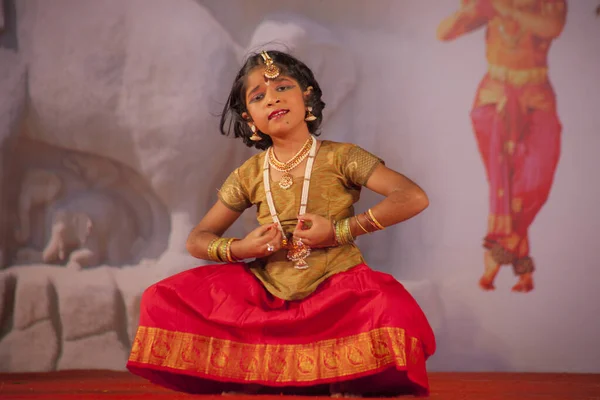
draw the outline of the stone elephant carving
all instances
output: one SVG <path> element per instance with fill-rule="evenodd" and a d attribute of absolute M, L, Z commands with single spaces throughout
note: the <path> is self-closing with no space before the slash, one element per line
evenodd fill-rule
<path fill-rule="evenodd" d="M 50 203 L 56 199 L 61 191 L 63 186 L 63 181 L 54 172 L 40 169 L 32 169 L 27 171 L 23 180 L 21 191 L 18 200 L 18 206 L 19 226 L 15 231 L 15 237 L 18 243 L 22 244 L 28 241 L 31 235 L 31 214 L 32 208 Z"/>
<path fill-rule="evenodd" d="M 139 236 L 138 224 L 134 213 L 130 211 L 128 206 L 115 195 L 102 192 L 91 191 L 78 194 L 63 201 L 52 207 L 48 215 L 50 223 L 49 239 L 42 253 L 42 258 L 45 263 L 65 263 L 69 267 L 76 269 L 103 264 L 117 266 L 132 262 L 143 241 Z"/>

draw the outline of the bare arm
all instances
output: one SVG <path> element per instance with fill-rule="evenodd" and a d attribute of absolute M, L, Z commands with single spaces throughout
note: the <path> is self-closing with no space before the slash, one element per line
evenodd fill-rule
<path fill-rule="evenodd" d="M 429 203 L 426 193 L 415 183 L 403 175 L 381 164 L 380 164 L 371 175 L 365 186 L 369 189 L 385 197 L 381 202 L 370 208 L 373 214 L 379 223 L 385 227 L 391 226 L 411 218 L 420 213 L 428 207 Z M 362 228 L 358 225 L 354 217 L 350 222 L 351 230 L 354 237 L 365 233 Z M 373 230 L 363 213 L 357 217 L 361 225 L 371 232 Z"/>
<path fill-rule="evenodd" d="M 371 175 L 365 186 L 377 193 L 386 197 L 380 202 L 370 209 L 376 219 L 384 228 L 409 219 L 418 214 L 428 207 L 429 202 L 426 194 L 419 186 L 403 175 L 388 168 L 380 163 Z M 311 247 L 327 247 L 336 245 L 336 237 L 331 221 L 321 216 L 313 214 L 306 214 L 300 218 L 293 235 L 302 239 L 304 243 Z M 364 213 L 348 219 L 353 239 L 360 235 L 376 231 L 377 227 L 371 225 Z M 310 227 L 305 226 L 305 221 L 310 221 Z"/>
<path fill-rule="evenodd" d="M 489 17 L 484 12 L 483 5 L 480 4 L 482 0 L 476 0 L 471 2 L 467 5 L 462 7 L 457 11 L 443 20 L 438 26 L 436 34 L 439 41 L 450 41 L 464 34 L 474 31 L 487 24 Z M 490 0 L 483 0 L 484 2 Z"/>
<path fill-rule="evenodd" d="M 531 32 L 538 37 L 546 39 L 552 39 L 558 37 L 561 33 L 564 27 L 566 19 L 566 6 L 563 0 L 542 4 L 544 8 L 541 13 L 535 13 L 513 9 L 501 9 L 499 5 L 495 5 L 501 15 L 509 16 L 516 20 L 521 26 L 524 29 Z"/>
<path fill-rule="evenodd" d="M 191 232 L 188 237 L 186 244 L 187 251 L 194 257 L 207 260 L 210 260 L 207 249 L 210 243 L 213 239 L 220 238 L 227 230 L 239 217 L 242 213 L 231 210 L 227 207 L 219 200 L 214 205 Z M 233 257 L 240 260 L 250 258 L 257 258 L 266 256 L 271 253 L 267 250 L 267 243 L 272 245 L 273 251 L 278 251 L 281 247 L 281 234 L 277 228 L 273 225 L 265 225 L 257 228 L 251 232 L 243 239 L 234 241 L 231 245 L 231 253 Z"/>
<path fill-rule="evenodd" d="M 204 217 L 192 231 L 189 235 L 186 244 L 186 249 L 194 257 L 208 260 L 207 248 L 210 242 L 214 239 L 222 236 L 226 231 L 239 217 L 242 213 L 233 211 L 224 205 L 221 201 L 217 201 Z"/>

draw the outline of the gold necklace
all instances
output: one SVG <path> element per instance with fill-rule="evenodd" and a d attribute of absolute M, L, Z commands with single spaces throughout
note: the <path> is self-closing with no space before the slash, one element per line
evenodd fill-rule
<path fill-rule="evenodd" d="M 303 243 L 300 239 L 292 238 L 288 240 L 278 217 L 275 207 L 269 180 L 269 169 L 270 163 L 267 156 L 263 166 L 263 183 L 267 202 L 271 216 L 281 233 L 283 238 L 283 247 L 288 250 L 287 259 L 293 262 L 296 269 L 305 269 L 309 267 L 305 259 L 310 255 L 311 251 L 310 247 Z M 309 152 L 309 158 L 305 167 L 304 181 L 303 184 L 299 211 L 298 216 L 306 214 L 310 181 L 313 165 L 316 155 L 317 141 L 313 138 Z"/>
<path fill-rule="evenodd" d="M 285 190 L 289 189 L 293 184 L 293 177 L 290 173 L 290 171 L 297 167 L 309 155 L 311 147 L 315 140 L 311 135 L 301 149 L 288 161 L 284 163 L 278 160 L 275 155 L 272 147 L 269 148 L 267 152 L 267 157 L 269 165 L 279 172 L 284 172 L 279 182 L 280 187 Z"/>

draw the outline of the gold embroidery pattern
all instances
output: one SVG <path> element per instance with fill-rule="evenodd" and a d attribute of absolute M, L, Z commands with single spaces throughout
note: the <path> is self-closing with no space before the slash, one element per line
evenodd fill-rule
<path fill-rule="evenodd" d="M 358 146 L 352 146 L 348 152 L 346 168 L 346 174 L 350 177 L 352 182 L 360 186 L 365 185 L 377 165 L 383 162 L 380 158 L 365 150 Z"/>
<path fill-rule="evenodd" d="M 222 186 L 217 195 L 226 206 L 234 211 L 242 212 L 252 205 L 246 195 L 239 178 L 239 170 L 236 170 L 230 174 Z"/>
<path fill-rule="evenodd" d="M 170 331 L 158 328 L 139 326 L 133 345 L 129 361 L 208 375 L 245 381 L 306 382 L 351 375 L 378 369 L 387 366 L 404 366 L 421 362 L 423 358 L 423 351 L 420 341 L 413 337 L 406 337 L 404 329 L 386 327 L 355 335 L 337 339 L 325 340 L 309 344 L 250 344 L 214 338 L 188 333 Z"/>

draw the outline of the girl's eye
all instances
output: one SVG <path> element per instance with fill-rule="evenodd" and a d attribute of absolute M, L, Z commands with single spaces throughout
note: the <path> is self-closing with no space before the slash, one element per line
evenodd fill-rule
<path fill-rule="evenodd" d="M 283 92 L 291 89 L 294 88 L 294 85 L 284 85 L 274 88 L 278 92 Z M 265 97 L 265 93 L 259 93 L 250 99 L 250 103 L 260 101 Z"/>

